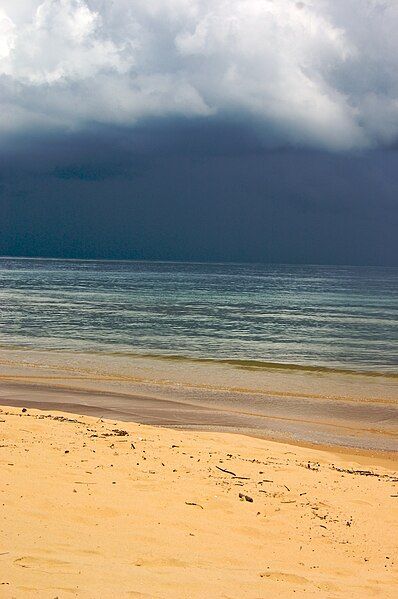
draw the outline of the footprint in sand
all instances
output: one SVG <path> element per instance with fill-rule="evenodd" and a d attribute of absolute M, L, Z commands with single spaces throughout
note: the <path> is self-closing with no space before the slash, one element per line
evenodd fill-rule
<path fill-rule="evenodd" d="M 280 582 L 284 582 L 301 584 L 305 584 L 309 582 L 308 579 L 294 574 L 281 572 L 265 572 L 259 574 L 263 578 L 268 578 Z"/>
<path fill-rule="evenodd" d="M 32 556 L 24 556 L 13 561 L 15 565 L 24 568 L 30 568 L 35 570 L 44 571 L 56 571 L 59 573 L 70 573 L 74 571 L 73 566 L 68 562 L 62 560 L 37 558 Z"/>
<path fill-rule="evenodd" d="M 151 568 L 152 567 L 159 567 L 184 568 L 189 567 L 189 563 L 185 561 L 179 560 L 175 558 L 170 557 L 170 558 L 149 559 L 143 558 L 138 558 L 134 563 L 135 566 L 142 566 Z"/>

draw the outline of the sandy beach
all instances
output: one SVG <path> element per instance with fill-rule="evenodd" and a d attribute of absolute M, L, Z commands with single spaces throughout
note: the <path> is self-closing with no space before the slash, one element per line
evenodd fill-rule
<path fill-rule="evenodd" d="M 295 446 L 230 433 L 183 431 L 66 413 L 3 406 L 0 411 L 2 487 L 1 496 L 0 596 L 5 598 L 128 597 L 235 597 L 259 598 L 270 597 L 395 597 L 398 583 L 397 552 L 398 524 L 398 465 L 396 459 L 375 454 L 357 455 Z"/>

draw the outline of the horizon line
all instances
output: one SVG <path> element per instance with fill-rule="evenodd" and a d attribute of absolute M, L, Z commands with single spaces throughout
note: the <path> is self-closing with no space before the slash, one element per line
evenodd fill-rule
<path fill-rule="evenodd" d="M 24 256 L 0 255 L 0 260 L 10 259 L 15 260 L 59 261 L 74 262 L 92 262 L 143 263 L 178 264 L 202 264 L 225 265 L 229 264 L 234 265 L 251 265 L 274 266 L 298 266 L 356 268 L 380 268 L 397 269 L 398 265 L 347 264 L 315 263 L 310 262 L 294 263 L 286 262 L 238 261 L 224 260 L 226 261 L 214 260 L 156 259 L 134 258 L 74 258 L 43 256 Z"/>

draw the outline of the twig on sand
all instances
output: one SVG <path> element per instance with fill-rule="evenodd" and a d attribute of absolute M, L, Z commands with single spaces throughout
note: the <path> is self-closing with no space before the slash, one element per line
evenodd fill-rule
<path fill-rule="evenodd" d="M 251 503 L 253 502 L 253 498 L 249 496 L 242 493 L 239 493 L 239 498 L 242 500 L 244 500 Z"/>
<path fill-rule="evenodd" d="M 233 472 L 226 469 L 224 469 L 218 466 L 216 466 L 217 469 L 223 472 L 231 475 L 235 477 L 237 476 L 236 473 Z"/>
<path fill-rule="evenodd" d="M 368 470 L 360 470 L 341 468 L 332 465 L 331 468 L 341 473 L 345 473 L 353 475 L 369 476 L 376 477 L 380 479 L 384 479 L 393 482 L 398 482 L 398 477 L 386 474 L 382 474 Z"/>
<path fill-rule="evenodd" d="M 81 484 L 90 485 L 94 485 L 98 483 L 94 482 L 89 482 L 79 481 L 75 481 L 75 484 Z"/>
<path fill-rule="evenodd" d="M 188 502 L 186 501 L 185 503 L 186 505 L 197 506 L 201 508 L 202 510 L 204 509 L 203 506 L 194 502 Z"/>

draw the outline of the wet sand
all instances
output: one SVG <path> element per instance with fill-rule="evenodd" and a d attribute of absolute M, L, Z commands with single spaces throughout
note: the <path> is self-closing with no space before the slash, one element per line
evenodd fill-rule
<path fill-rule="evenodd" d="M 30 372 L 22 375 L 0 375 L 0 404 L 35 407 L 41 409 L 55 409 L 142 423 L 179 428 L 238 432 L 258 437 L 304 444 L 365 450 L 373 452 L 398 452 L 398 403 L 370 398 L 364 401 L 350 398 L 320 397 L 301 395 L 273 395 L 265 393 L 233 392 L 221 389 L 208 390 L 204 393 L 185 385 L 162 387 L 153 384 L 142 386 L 124 381 L 65 377 L 65 372 L 52 377 L 40 374 L 35 379 Z"/>
<path fill-rule="evenodd" d="M 216 597 L 258 597 L 395 598 L 397 586 L 398 461 L 344 454 L 277 443 L 236 434 L 175 430 L 59 412 L 2 407 L 0 412 L 2 488 L 1 495 L 0 597 L 111 597 L 191 598 Z"/>

